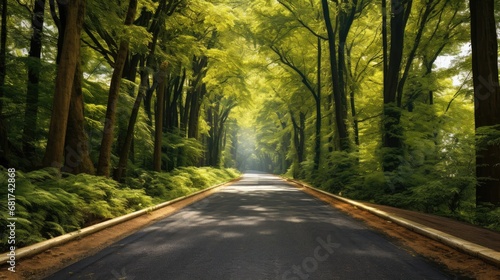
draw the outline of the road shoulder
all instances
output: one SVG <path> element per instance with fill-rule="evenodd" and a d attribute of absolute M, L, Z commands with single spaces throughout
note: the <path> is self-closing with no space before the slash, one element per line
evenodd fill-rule
<path fill-rule="evenodd" d="M 49 249 L 34 256 L 19 260 L 16 264 L 16 272 L 9 272 L 4 264 L 0 268 L 0 279 L 7 279 L 11 280 L 24 279 L 40 279 L 48 276 L 55 272 L 96 253 L 117 241 L 122 239 L 153 223 L 158 221 L 175 213 L 181 209 L 193 203 L 209 196 L 218 191 L 225 186 L 230 185 L 233 181 L 186 198 L 166 206 L 130 220 L 104 229 L 92 234 Z"/>
<path fill-rule="evenodd" d="M 357 219 L 362 221 L 370 227 L 383 233 L 394 240 L 403 247 L 427 258 L 451 271 L 460 273 L 466 277 L 477 279 L 500 279 L 500 269 L 490 264 L 431 239 L 373 214 L 347 203 L 292 182 L 289 182 L 293 185 L 306 193 L 319 199 L 344 212 Z"/>

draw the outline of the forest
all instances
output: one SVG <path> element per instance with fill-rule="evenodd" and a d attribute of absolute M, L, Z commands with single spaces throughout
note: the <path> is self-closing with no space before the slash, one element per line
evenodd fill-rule
<path fill-rule="evenodd" d="M 116 1 L 78 0 L 1 0 L 0 45 L 0 190 L 2 227 L 8 218 L 7 201 L 10 170 L 16 169 L 16 210 L 20 218 L 24 246 L 237 177 L 246 170 L 259 170 L 298 179 L 330 192 L 351 198 L 447 216 L 500 231 L 500 94 L 498 78 L 498 37 L 500 1 L 412 0 L 216 0 L 138 0 Z"/>

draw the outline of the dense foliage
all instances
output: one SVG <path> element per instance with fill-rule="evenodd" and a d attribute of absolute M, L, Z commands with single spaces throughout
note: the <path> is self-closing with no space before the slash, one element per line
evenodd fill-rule
<path fill-rule="evenodd" d="M 19 247 L 42 241 L 46 239 L 77 230 L 90 225 L 135 211 L 143 209 L 168 200 L 187 195 L 214 185 L 222 183 L 238 177 L 239 173 L 235 170 L 226 169 L 183 167 L 168 173 L 158 173 L 153 171 L 135 170 L 134 177 L 127 178 L 127 182 L 121 184 L 111 179 L 85 174 L 74 175 L 67 173 L 60 173 L 56 168 L 47 168 L 25 173 L 20 171 L 16 172 L 16 195 L 17 239 Z M 9 216 L 6 205 L 2 203 L 0 226 L 6 227 Z M 7 251 L 7 232 L 3 230 L 0 239 L 0 251 Z M 7 171 L 1 167 L 0 184 L 7 185 Z M 5 188 L 0 191 L 0 199 L 7 202 L 7 192 Z"/>
<path fill-rule="evenodd" d="M 253 131 L 242 130 L 241 137 L 255 142 L 256 150 L 245 149 L 239 157 L 247 159 L 243 164 L 305 180 L 323 189 L 349 197 L 421 211 L 440 214 L 499 229 L 498 190 L 497 170 L 481 176 L 476 175 L 476 167 L 490 166 L 492 171 L 499 163 L 497 126 L 478 127 L 478 120 L 486 106 L 498 109 L 491 97 L 499 88 L 495 74 L 479 78 L 482 82 L 474 94 L 470 42 L 471 16 L 466 1 L 391 1 L 380 19 L 381 2 L 365 0 L 336 2 L 324 1 L 253 1 L 251 20 L 247 22 L 251 37 L 259 43 L 255 48 L 255 56 L 262 57 L 260 77 L 253 83 L 256 92 L 261 92 L 254 110 Z M 476 191 L 488 184 L 489 189 L 483 197 L 476 196 Z M 485 149 L 489 162 L 475 163 L 484 158 L 480 153 Z M 488 103 L 478 108 L 478 98 Z M 478 90 L 487 90 L 479 97 Z M 257 135 L 250 139 L 249 134 Z"/>
<path fill-rule="evenodd" d="M 40 229 L 40 234 L 26 240 L 36 241 L 150 204 L 158 199 L 168 199 L 205 186 L 221 171 L 193 168 L 207 166 L 218 168 L 257 169 L 302 179 L 331 192 L 360 199 L 455 217 L 499 229 L 500 179 L 500 89 L 498 81 L 498 45 L 496 33 L 498 25 L 500 1 L 406 0 L 278 1 L 139 0 L 117 1 L 78 0 L 66 1 L 25 0 L 2 0 L 1 7 L 0 49 L 0 166 L 20 170 L 18 193 L 26 231 Z M 29 223 L 35 214 L 49 222 Z M 34 192 L 47 199 L 29 198 Z"/>

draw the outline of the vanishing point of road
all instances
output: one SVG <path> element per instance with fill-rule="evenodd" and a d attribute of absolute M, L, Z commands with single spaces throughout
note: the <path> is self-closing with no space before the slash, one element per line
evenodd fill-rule
<path fill-rule="evenodd" d="M 327 279 L 455 279 L 436 265 L 400 246 L 393 240 L 321 201 L 305 193 L 274 176 L 254 173 L 245 175 L 241 181 L 223 188 L 218 192 L 185 208 L 166 218 L 139 231 L 117 242 L 94 255 L 72 265 L 52 275 L 47 279 L 149 279 L 222 280 L 226 279 L 245 280 L 276 279 L 280 280 Z"/>

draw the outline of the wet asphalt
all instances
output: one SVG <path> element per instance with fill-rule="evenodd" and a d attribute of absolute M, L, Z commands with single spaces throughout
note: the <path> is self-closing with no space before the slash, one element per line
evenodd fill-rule
<path fill-rule="evenodd" d="M 412 252 L 399 246 L 397 242 L 369 228 L 360 222 L 271 175 L 252 173 L 244 175 L 242 180 L 188 207 L 117 242 L 94 255 L 72 265 L 46 279 L 135 279 L 222 280 L 227 279 L 244 280 L 248 279 L 257 280 L 271 279 L 290 280 L 319 279 L 458 279 L 437 266 Z"/>

